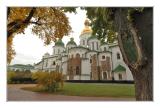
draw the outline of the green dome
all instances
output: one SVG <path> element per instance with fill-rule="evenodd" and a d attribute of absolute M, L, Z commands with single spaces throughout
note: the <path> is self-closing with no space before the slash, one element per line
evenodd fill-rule
<path fill-rule="evenodd" d="M 92 36 L 88 38 L 88 40 L 95 39 L 96 39 L 98 38 L 94 35 L 92 35 Z"/>
<path fill-rule="evenodd" d="M 55 43 L 55 46 L 63 46 L 64 48 L 64 42 L 63 44 L 62 39 L 58 39 Z"/>
<path fill-rule="evenodd" d="M 70 40 L 67 44 L 67 45 L 72 44 L 72 45 L 76 45 L 75 41 L 74 43 L 74 38 L 70 38 Z"/>

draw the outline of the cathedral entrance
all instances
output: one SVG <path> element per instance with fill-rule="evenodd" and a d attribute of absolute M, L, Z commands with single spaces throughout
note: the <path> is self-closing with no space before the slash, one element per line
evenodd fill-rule
<path fill-rule="evenodd" d="M 74 78 L 72 66 L 70 68 L 69 76 L 69 80 L 73 80 Z"/>
<path fill-rule="evenodd" d="M 107 73 L 105 72 L 103 72 L 103 79 L 106 80 L 107 80 Z"/>

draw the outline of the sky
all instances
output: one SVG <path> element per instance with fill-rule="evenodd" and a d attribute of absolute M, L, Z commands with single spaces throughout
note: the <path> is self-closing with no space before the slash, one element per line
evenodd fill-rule
<path fill-rule="evenodd" d="M 47 52 L 51 54 L 52 54 L 52 46 L 54 46 L 54 43 L 49 44 L 51 45 L 45 46 L 42 40 L 38 38 L 38 36 L 32 34 L 31 30 L 31 26 L 30 26 L 25 30 L 24 34 L 20 34 L 16 35 L 14 39 L 13 40 L 13 45 L 16 52 L 16 54 L 14 58 L 11 63 L 12 64 L 33 64 L 39 62 L 42 58 L 43 55 Z M 69 33 L 71 34 L 68 36 L 64 36 L 62 40 L 66 46 L 66 43 L 69 41 L 72 36 L 77 44 L 79 44 L 79 36 L 84 27 L 84 22 L 86 18 L 86 11 L 78 8 L 77 10 L 77 14 L 73 13 L 66 13 L 66 14 L 69 19 L 70 24 L 72 28 L 73 33 Z"/>

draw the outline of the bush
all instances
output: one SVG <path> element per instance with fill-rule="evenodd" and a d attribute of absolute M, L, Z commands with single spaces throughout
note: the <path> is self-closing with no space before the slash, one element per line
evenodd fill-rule
<path fill-rule="evenodd" d="M 40 86 L 44 87 L 46 91 L 52 92 L 56 92 L 58 88 L 63 88 L 63 84 L 64 82 L 63 78 L 63 74 L 58 72 L 36 72 L 32 74 L 32 78 L 35 80 L 38 85 L 39 86 Z"/>
<path fill-rule="evenodd" d="M 34 83 L 34 79 L 33 81 L 31 77 L 32 75 L 32 74 L 29 70 L 23 71 L 15 70 L 17 71 L 8 71 L 7 74 L 7 83 L 11 84 L 12 82 L 12 84 L 25 83 Z"/>
<path fill-rule="evenodd" d="M 7 83 L 12 83 L 12 79 L 16 76 L 16 73 L 14 71 L 11 71 L 7 72 Z"/>

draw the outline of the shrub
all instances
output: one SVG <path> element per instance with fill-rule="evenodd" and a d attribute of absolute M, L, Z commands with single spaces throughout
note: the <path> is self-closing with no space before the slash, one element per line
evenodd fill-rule
<path fill-rule="evenodd" d="M 8 72 L 7 73 L 7 83 L 12 83 L 12 80 L 16 75 L 14 71 L 10 71 Z"/>
<path fill-rule="evenodd" d="M 35 80 L 38 85 L 39 86 L 40 86 L 44 87 L 46 91 L 52 92 L 56 92 L 58 88 L 63 88 L 63 82 L 64 82 L 63 78 L 63 74 L 58 72 L 36 72 L 32 74 L 32 78 Z"/>

